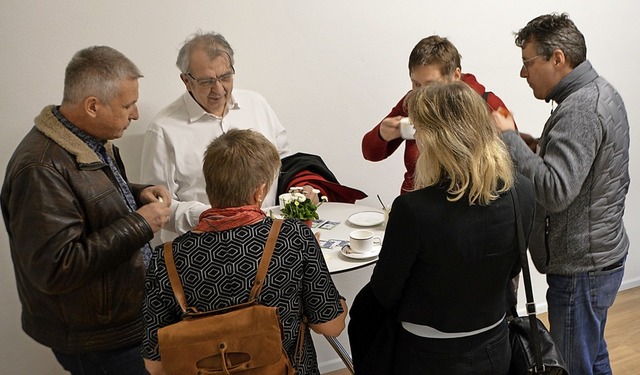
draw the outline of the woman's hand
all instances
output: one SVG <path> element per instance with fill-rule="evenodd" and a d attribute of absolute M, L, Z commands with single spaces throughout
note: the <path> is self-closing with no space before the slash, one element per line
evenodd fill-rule
<path fill-rule="evenodd" d="M 160 361 L 155 361 L 144 358 L 144 361 L 145 367 L 149 374 L 154 375 L 166 375 L 166 373 L 163 368 L 162 366 L 162 362 Z"/>

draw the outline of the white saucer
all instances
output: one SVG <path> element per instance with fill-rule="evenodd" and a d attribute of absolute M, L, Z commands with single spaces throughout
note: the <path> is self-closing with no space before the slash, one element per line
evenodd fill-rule
<path fill-rule="evenodd" d="M 359 253 L 351 252 L 349 245 L 346 245 L 341 248 L 341 253 L 345 256 L 352 259 L 367 259 L 378 256 L 380 252 L 382 246 L 380 245 L 374 244 L 372 250 L 368 252 L 364 253 Z"/>
<path fill-rule="evenodd" d="M 384 215 L 382 212 L 372 211 L 362 211 L 364 212 L 353 213 L 348 219 L 349 222 L 355 225 L 365 227 L 375 226 L 384 223 Z"/>

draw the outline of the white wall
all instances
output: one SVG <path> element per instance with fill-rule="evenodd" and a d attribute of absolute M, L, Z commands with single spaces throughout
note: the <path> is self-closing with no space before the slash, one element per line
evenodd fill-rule
<path fill-rule="evenodd" d="M 474 1 L 363 0 L 341 1 L 248 0 L 242 1 L 218 0 L 165 1 L 157 0 L 120 1 L 72 0 L 65 1 L 3 0 L 0 4 L 0 111 L 4 120 L 0 132 L 0 171 L 3 175 L 12 151 L 33 123 L 33 119 L 46 104 L 60 104 L 64 69 L 74 52 L 90 45 L 108 44 L 130 57 L 145 74 L 140 87 L 140 118 L 117 143 L 122 149 L 130 178 L 139 174 L 140 147 L 145 126 L 153 115 L 184 91 L 174 64 L 178 48 L 187 35 L 199 28 L 224 33 L 236 51 L 236 87 L 250 88 L 264 94 L 288 130 L 292 148 L 321 155 L 342 183 L 360 188 L 371 196 L 361 203 L 377 206 L 376 193 L 390 203 L 398 193 L 403 169 L 400 153 L 381 163 L 365 162 L 360 153 L 361 136 L 378 122 L 410 87 L 406 65 L 410 50 L 420 38 L 435 33 L 449 37 L 463 54 L 463 71 L 471 72 L 509 105 L 522 131 L 539 134 L 552 106 L 535 100 L 525 82 L 517 76 L 521 65 L 520 50 L 514 46 L 512 33 L 540 14 L 566 10 L 585 35 L 589 49 L 588 56 L 598 71 L 616 86 L 625 100 L 632 127 L 638 117 L 639 86 L 635 71 L 639 57 L 640 34 L 634 2 L 621 0 L 601 1 L 581 0 L 522 2 L 502 0 Z M 0 374 L 62 374 L 49 350 L 33 342 L 20 330 L 20 309 L 5 229 L 0 230 L 0 338 Z M 623 287 L 640 286 L 640 266 L 635 249 L 640 240 L 640 195 L 634 184 L 628 197 L 626 221 L 632 245 Z M 350 300 L 370 276 L 371 267 L 349 274 L 336 276 L 336 282 Z M 316 340 L 323 371 L 338 368 L 340 362 L 323 340 Z M 545 282 L 543 276 L 535 274 L 534 286 L 538 303 L 544 305 Z M 632 147 L 631 175 L 639 176 L 638 151 Z M 640 136 L 632 131 L 632 144 L 637 144 Z M 346 343 L 346 333 L 340 339 Z"/>

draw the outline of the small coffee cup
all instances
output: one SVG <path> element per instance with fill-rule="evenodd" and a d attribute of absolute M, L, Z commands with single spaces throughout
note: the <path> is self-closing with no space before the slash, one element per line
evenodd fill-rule
<path fill-rule="evenodd" d="M 350 249 L 355 253 L 363 253 L 372 252 L 374 244 L 381 245 L 381 238 L 378 236 L 374 236 L 374 232 L 367 230 L 355 230 L 350 233 Z"/>
<path fill-rule="evenodd" d="M 404 139 L 408 140 L 412 140 L 414 139 L 415 129 L 413 125 L 409 120 L 409 118 L 405 117 L 400 120 L 400 127 L 401 137 Z"/>

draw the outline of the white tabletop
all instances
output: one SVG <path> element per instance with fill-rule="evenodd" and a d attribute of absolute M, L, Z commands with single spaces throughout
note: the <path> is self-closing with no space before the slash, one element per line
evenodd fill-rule
<path fill-rule="evenodd" d="M 359 226 L 349 222 L 348 218 L 353 214 L 361 212 L 372 212 L 383 213 L 382 209 L 366 206 L 343 203 L 325 202 L 318 209 L 320 220 L 327 220 L 340 222 L 339 224 L 331 229 L 323 229 L 319 227 L 312 228 L 312 232 L 320 232 L 320 240 L 341 240 L 348 243 L 350 232 L 357 229 L 367 229 L 373 232 L 375 236 L 379 236 L 382 240 L 384 236 L 384 223 L 373 226 Z M 341 253 L 341 246 L 338 243 L 331 248 L 321 248 L 330 273 L 335 274 L 345 272 L 364 267 L 376 262 L 378 258 L 374 257 L 362 259 L 353 259 L 346 256 Z M 279 207 L 264 208 L 266 212 L 272 211 L 275 216 L 279 217 L 280 211 Z"/>

